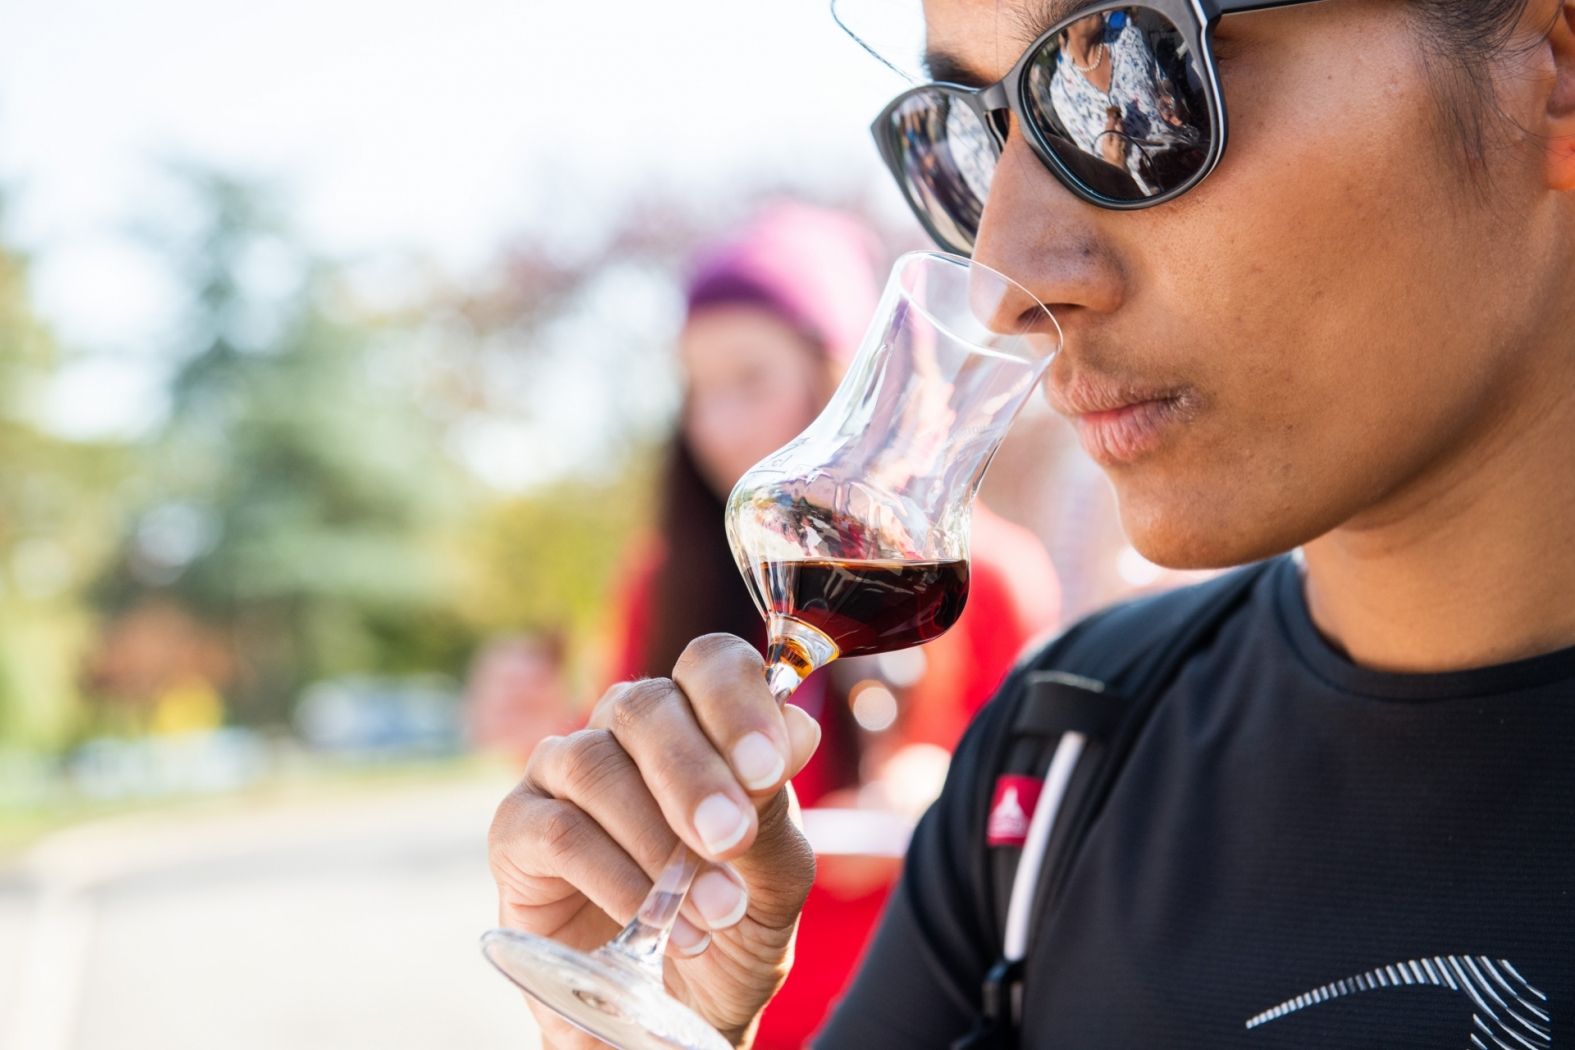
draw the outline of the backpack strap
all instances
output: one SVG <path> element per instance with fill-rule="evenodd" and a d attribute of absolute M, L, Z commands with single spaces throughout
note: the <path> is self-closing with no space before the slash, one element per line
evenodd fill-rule
<path fill-rule="evenodd" d="M 1270 560 L 1239 569 L 1194 586 L 1125 604 L 1090 617 L 1029 658 L 1015 688 L 994 701 L 1015 704 L 1011 732 L 996 756 L 990 815 L 986 818 L 989 882 L 1002 935 L 1002 955 L 984 980 L 980 1021 L 972 1032 L 953 1044 L 953 1050 L 989 1050 L 1017 1046 L 1023 970 L 1032 931 L 1043 927 L 1043 914 L 1066 879 L 1079 847 L 1110 793 L 1123 764 L 1157 704 L 1189 656 L 1215 633 L 1274 562 Z M 1007 793 L 1038 793 L 1020 839 L 1009 835 Z"/>

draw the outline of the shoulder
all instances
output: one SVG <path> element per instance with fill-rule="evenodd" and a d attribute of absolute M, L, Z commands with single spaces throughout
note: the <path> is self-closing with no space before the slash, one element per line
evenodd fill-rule
<path fill-rule="evenodd" d="M 1260 582 L 1286 560 L 1277 558 L 1230 570 L 1198 583 L 1117 603 L 1087 616 L 1055 636 L 1031 645 L 1018 660 L 1011 682 L 1032 670 L 1059 670 L 1108 682 L 1174 654 L 1177 645 L 1201 646 L 1230 618 L 1254 601 L 1267 600 Z"/>
<path fill-rule="evenodd" d="M 957 749 L 943 792 L 917 831 L 905 878 L 927 892 L 937 886 L 966 886 L 981 914 L 975 916 L 975 931 L 989 931 L 993 913 L 989 895 L 975 891 L 992 883 L 986 852 L 982 849 L 994 788 L 1018 736 L 1017 721 L 1033 693 L 1034 672 L 1055 671 L 1117 684 L 1119 695 L 1127 695 L 1122 687 L 1166 669 L 1196 641 L 1201 642 L 1210 627 L 1223 623 L 1247 598 L 1272 561 L 1229 572 L 1198 584 L 1114 605 L 1084 618 L 1020 658 L 990 701 L 975 716 Z"/>

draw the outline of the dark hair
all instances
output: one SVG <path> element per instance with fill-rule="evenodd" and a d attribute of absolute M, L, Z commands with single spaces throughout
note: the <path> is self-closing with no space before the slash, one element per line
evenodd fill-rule
<path fill-rule="evenodd" d="M 670 445 L 661 479 L 658 529 L 666 547 L 648 599 L 647 632 L 639 670 L 643 675 L 668 676 L 685 647 L 694 637 L 713 632 L 729 632 L 756 642 L 763 641 L 763 625 L 734 562 L 724 531 L 724 501 L 705 480 L 681 432 Z"/>
<path fill-rule="evenodd" d="M 704 634 L 725 631 L 763 645 L 765 637 L 762 619 L 742 580 L 725 535 L 725 497 L 717 493 L 703 473 L 681 422 L 669 444 L 659 482 L 657 527 L 665 548 L 648 601 L 646 634 L 639 672 L 651 676 L 668 676 L 689 641 Z M 828 360 L 825 345 L 806 335 L 805 346 L 818 362 Z M 735 294 L 715 302 L 749 302 Z M 810 414 L 817 412 L 825 400 L 818 395 Z M 687 395 L 683 412 L 689 412 Z"/>
<path fill-rule="evenodd" d="M 1508 136 L 1518 129 L 1497 104 L 1497 63 L 1511 52 L 1514 31 L 1529 0 L 1410 0 L 1410 11 L 1424 37 L 1423 63 L 1434 85 L 1436 118 L 1442 130 L 1455 141 L 1474 179 L 1485 175 L 1488 152 L 1508 142 Z"/>
<path fill-rule="evenodd" d="M 661 480 L 659 528 L 666 550 L 646 598 L 645 620 L 647 627 L 637 673 L 649 676 L 668 676 L 689 641 L 708 632 L 729 632 L 761 645 L 765 639 L 764 626 L 734 562 L 724 530 L 724 500 L 707 484 L 681 431 L 670 445 Z M 827 692 L 818 717 L 826 731 L 822 747 L 829 783 L 836 788 L 858 783 L 860 737 L 846 700 L 833 679 L 826 680 Z"/>
<path fill-rule="evenodd" d="M 1516 23 L 1529 0 L 1412 0 L 1412 7 L 1424 17 L 1423 25 L 1434 43 L 1444 52 L 1469 64 L 1490 60 L 1507 45 Z"/>

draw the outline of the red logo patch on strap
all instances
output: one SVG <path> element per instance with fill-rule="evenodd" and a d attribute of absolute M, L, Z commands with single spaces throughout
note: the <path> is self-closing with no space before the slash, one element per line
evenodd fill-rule
<path fill-rule="evenodd" d="M 987 826 L 987 845 L 1021 847 L 1025 843 L 1029 825 L 1043 787 L 1043 781 L 1034 777 L 1015 775 L 1007 775 L 997 778 Z"/>

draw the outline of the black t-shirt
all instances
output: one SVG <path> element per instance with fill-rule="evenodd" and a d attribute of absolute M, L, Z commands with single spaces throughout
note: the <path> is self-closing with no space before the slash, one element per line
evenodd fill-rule
<path fill-rule="evenodd" d="M 1575 648 L 1492 668 L 1426 675 L 1379 673 L 1352 665 L 1317 633 L 1308 615 L 1296 563 L 1284 558 L 1261 576 L 1244 604 L 1183 665 L 1142 733 L 1052 907 L 1031 932 L 1023 994 L 1022 1046 L 1066 1050 L 1153 1048 L 1531 1048 L 1575 1044 Z M 996 770 L 983 768 L 1010 727 L 1006 703 L 984 709 L 957 753 L 946 790 L 917 830 L 904 875 L 857 979 L 816 1044 L 824 1048 L 944 1047 L 974 1024 L 984 975 L 1000 955 L 1002 931 L 985 861 L 986 823 Z"/>

